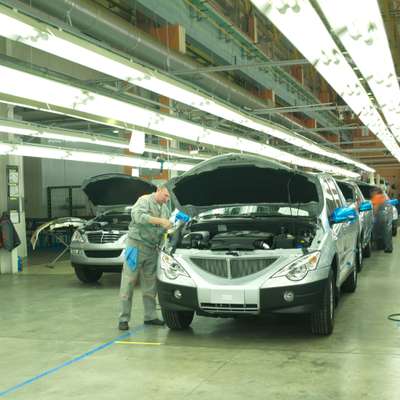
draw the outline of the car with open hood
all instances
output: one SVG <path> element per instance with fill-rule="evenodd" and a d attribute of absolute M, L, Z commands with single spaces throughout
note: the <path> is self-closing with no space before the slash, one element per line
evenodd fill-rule
<path fill-rule="evenodd" d="M 195 314 L 212 317 L 233 317 L 243 315 L 260 315 L 268 313 L 310 313 L 311 329 L 314 334 L 328 335 L 332 332 L 336 305 L 341 287 L 349 291 L 355 291 L 357 283 L 357 261 L 360 250 L 358 219 L 356 211 L 346 206 L 343 196 L 331 175 L 304 173 L 258 156 L 235 154 L 227 154 L 204 161 L 179 177 L 172 179 L 168 185 L 172 200 L 178 209 L 191 217 L 190 221 L 178 224 L 168 234 L 161 252 L 157 274 L 158 294 L 163 316 L 170 329 L 184 329 L 190 325 Z"/>
<path fill-rule="evenodd" d="M 156 191 L 156 185 L 142 179 L 122 174 L 103 174 L 85 180 L 82 185 L 82 189 L 96 210 L 97 216 L 89 221 L 74 232 L 70 245 L 71 263 L 78 278 L 85 283 L 96 282 L 104 272 L 121 272 L 124 260 L 125 242 L 131 220 L 131 207 L 140 196 Z"/>
<path fill-rule="evenodd" d="M 374 222 L 373 210 L 371 201 L 365 199 L 359 187 L 355 181 L 347 180 L 336 180 L 337 183 L 346 201 L 347 205 L 356 209 L 359 215 L 360 238 L 363 252 L 359 255 L 366 258 L 371 257 L 371 239 Z M 361 270 L 362 264 L 362 260 L 360 260 L 359 267 Z"/>

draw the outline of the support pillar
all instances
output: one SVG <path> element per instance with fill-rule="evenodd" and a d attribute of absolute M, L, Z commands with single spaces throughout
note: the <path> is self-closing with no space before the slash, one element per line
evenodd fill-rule
<path fill-rule="evenodd" d="M 17 248 L 10 252 L 0 248 L 0 274 L 18 272 L 18 255 L 24 260 L 27 256 L 26 229 L 25 219 L 23 165 L 23 157 L 19 156 L 14 156 L 0 155 L 0 214 L 8 210 L 8 197 L 7 166 L 18 166 L 19 178 L 18 186 L 19 192 L 19 222 L 13 223 L 22 243 Z M 13 117 L 13 106 L 0 104 L 0 117 L 12 119 Z M 3 134 L 2 138 L 6 140 L 12 140 L 13 138 L 11 134 Z"/>

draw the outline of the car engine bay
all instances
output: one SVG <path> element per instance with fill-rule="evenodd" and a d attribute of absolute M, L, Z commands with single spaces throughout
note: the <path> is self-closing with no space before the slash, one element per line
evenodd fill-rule
<path fill-rule="evenodd" d="M 280 217 L 278 218 L 251 219 L 243 218 L 238 218 L 208 221 L 193 221 L 174 232 L 169 239 L 170 242 L 175 242 L 175 248 L 220 251 L 251 250 L 262 250 L 304 248 L 309 248 L 315 236 L 317 225 L 316 219 L 310 218 L 285 218 Z"/>

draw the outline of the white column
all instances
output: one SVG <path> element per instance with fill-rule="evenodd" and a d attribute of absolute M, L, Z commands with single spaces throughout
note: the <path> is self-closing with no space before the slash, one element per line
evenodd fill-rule
<path fill-rule="evenodd" d="M 18 272 L 18 255 L 22 258 L 27 257 L 26 232 L 25 220 L 24 201 L 23 163 L 21 156 L 8 156 L 4 155 L 0 157 L 0 214 L 7 210 L 7 198 L 8 194 L 7 187 L 7 181 L 6 170 L 8 165 L 18 166 L 19 170 L 19 194 L 20 208 L 19 223 L 14 224 L 22 244 L 12 251 L 10 252 L 0 248 L 0 273 L 14 273 Z M 0 104 L 0 117 L 12 119 L 13 117 L 13 106 Z M 1 137 L 7 140 L 13 140 L 12 135 L 4 135 Z"/>

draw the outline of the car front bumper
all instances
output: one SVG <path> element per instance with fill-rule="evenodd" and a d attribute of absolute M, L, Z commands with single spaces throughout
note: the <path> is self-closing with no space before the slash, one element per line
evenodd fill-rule
<path fill-rule="evenodd" d="M 81 245 L 71 245 L 70 252 L 71 265 L 90 266 L 101 268 L 114 267 L 121 269 L 124 261 L 124 250 L 125 246 L 122 244 L 111 243 L 107 244 L 98 244 L 86 243 Z"/>
<path fill-rule="evenodd" d="M 200 315 L 204 315 L 218 317 L 231 317 L 232 315 L 255 314 L 282 313 L 310 313 L 320 308 L 322 303 L 325 288 L 327 284 L 327 279 L 301 285 L 257 289 L 258 292 L 259 304 L 244 304 L 240 305 L 236 304 L 199 304 L 197 288 L 173 284 L 158 280 L 157 284 L 159 301 L 162 308 L 175 311 L 195 311 Z"/>

